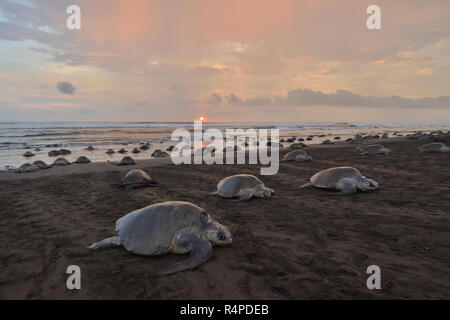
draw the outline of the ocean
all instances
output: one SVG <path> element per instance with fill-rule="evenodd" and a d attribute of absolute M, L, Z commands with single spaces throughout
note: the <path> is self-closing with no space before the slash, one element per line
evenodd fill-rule
<path fill-rule="evenodd" d="M 105 154 L 108 149 L 118 150 L 124 148 L 134 159 L 150 159 L 153 152 L 157 149 L 165 150 L 176 143 L 171 141 L 171 135 L 174 129 L 180 128 L 193 129 L 193 123 L 170 123 L 136 122 L 131 123 L 103 122 L 16 122 L 0 123 L 0 170 L 6 170 L 18 167 L 23 163 L 41 160 L 51 164 L 56 158 L 47 156 L 49 151 L 62 148 L 71 150 L 72 154 L 64 157 L 70 161 L 74 161 L 81 155 L 87 156 L 91 161 L 119 161 L 124 155 L 117 153 L 110 155 Z M 411 125 L 381 124 L 347 123 L 312 123 L 296 124 L 280 123 L 276 124 L 264 123 L 203 123 L 203 129 L 214 128 L 221 130 L 243 128 L 271 128 L 280 130 L 280 138 L 285 138 L 293 136 L 305 138 L 313 134 L 313 140 L 307 143 L 319 143 L 334 136 L 340 136 L 343 140 L 358 133 L 379 134 L 387 133 L 391 135 L 396 132 L 404 134 L 418 131 L 429 132 L 435 130 L 450 130 L 450 124 L 429 126 Z M 147 142 L 151 143 L 151 148 L 138 154 L 131 154 L 131 150 Z M 27 151 L 31 151 L 36 155 L 30 159 L 22 156 Z M 92 151 L 84 150 L 89 146 L 93 146 L 96 150 Z"/>

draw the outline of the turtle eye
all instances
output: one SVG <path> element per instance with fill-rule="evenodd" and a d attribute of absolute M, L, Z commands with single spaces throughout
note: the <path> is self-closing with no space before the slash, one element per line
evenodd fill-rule
<path fill-rule="evenodd" d="M 217 237 L 220 241 L 224 241 L 226 239 L 226 235 L 221 231 L 217 233 Z"/>

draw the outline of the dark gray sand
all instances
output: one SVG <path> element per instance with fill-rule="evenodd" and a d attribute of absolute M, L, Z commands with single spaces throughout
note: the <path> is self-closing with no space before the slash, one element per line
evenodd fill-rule
<path fill-rule="evenodd" d="M 107 163 L 67 166 L 26 174 L 0 173 L 0 299 L 305 299 L 370 299 L 374 298 L 419 299 L 450 299 L 450 154 L 419 154 L 416 148 L 425 142 L 391 139 L 383 144 L 393 151 L 387 156 L 362 156 L 355 152 L 355 145 L 338 143 L 332 146 L 316 146 L 307 149 L 314 160 L 307 163 L 281 162 L 278 175 L 260 177 L 267 186 L 276 190 L 276 195 L 267 200 L 253 199 L 247 202 L 233 202 L 209 195 L 220 179 L 232 174 L 247 173 L 259 176 L 259 165 L 172 165 L 169 158 L 142 162 L 134 166 L 118 167 Z M 120 247 L 90 252 L 85 247 L 93 242 L 114 234 L 114 220 L 133 210 L 168 199 L 190 201 L 202 207 L 217 220 L 230 228 L 234 241 L 232 245 L 215 249 L 212 259 L 195 270 L 167 276 L 157 276 L 154 271 L 186 257 L 181 255 L 169 255 L 158 257 L 143 257 L 130 254 Z M 356 166 L 365 175 L 378 181 L 381 188 L 375 192 L 336 197 L 317 189 L 299 190 L 300 186 L 319 170 L 342 165 Z M 159 183 L 157 187 L 125 191 L 114 186 L 127 171 L 135 168 L 144 168 Z M 66 268 L 70 265 L 80 265 L 82 272 L 82 290 L 66 290 Z M 373 264 L 381 266 L 381 290 L 371 291 L 366 288 L 366 268 Z"/>

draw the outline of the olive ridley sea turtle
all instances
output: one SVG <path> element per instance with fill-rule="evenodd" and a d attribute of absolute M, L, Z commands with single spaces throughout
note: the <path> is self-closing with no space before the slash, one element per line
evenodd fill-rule
<path fill-rule="evenodd" d="M 357 168 L 349 167 L 336 167 L 320 171 L 310 178 L 310 182 L 300 187 L 303 188 L 310 188 L 315 187 L 320 188 L 331 189 L 341 191 L 337 193 L 332 194 L 342 194 L 342 195 L 355 193 L 359 190 L 364 191 L 372 191 L 378 189 L 380 185 L 375 181 L 364 177 Z"/>
<path fill-rule="evenodd" d="M 256 177 L 252 175 L 246 174 L 239 174 L 231 176 L 225 178 L 220 181 L 217 186 L 217 190 L 209 195 L 218 195 L 224 198 L 232 198 L 237 199 L 233 201 L 244 201 L 248 200 L 253 197 L 265 198 L 269 198 L 275 191 L 265 186 L 263 182 Z"/>
<path fill-rule="evenodd" d="M 284 155 L 282 161 L 301 161 L 299 162 L 311 161 L 312 159 L 313 158 L 309 155 L 303 150 L 294 150 L 296 151 L 292 151 Z"/>
<path fill-rule="evenodd" d="M 446 145 L 442 143 L 434 142 L 435 143 L 430 143 L 422 146 L 417 149 L 421 152 L 442 152 L 442 153 L 450 151 L 450 148 L 446 146 Z"/>
<path fill-rule="evenodd" d="M 137 188 L 149 186 L 157 184 L 157 182 L 152 179 L 146 172 L 140 169 L 136 169 L 128 172 L 122 180 L 122 181 L 120 185 L 121 187 L 130 188 Z"/>
<path fill-rule="evenodd" d="M 201 208 L 189 202 L 175 201 L 170 201 L 155 204 L 132 212 L 117 220 L 115 226 L 118 236 L 111 237 L 92 244 L 87 248 L 92 249 L 122 245 L 129 252 L 140 255 L 161 255 L 169 252 L 179 254 L 190 253 L 189 258 L 183 261 L 174 264 L 158 274 L 170 274 L 195 268 L 209 259 L 212 255 L 212 245 L 226 245 L 232 243 L 232 237 L 228 228 L 214 220 Z"/>
<path fill-rule="evenodd" d="M 372 145 L 367 145 L 358 147 L 357 150 L 361 155 L 376 155 L 381 154 L 388 155 L 390 151 L 390 149 L 389 148 L 385 148 L 383 145 L 379 144 L 376 144 Z"/>

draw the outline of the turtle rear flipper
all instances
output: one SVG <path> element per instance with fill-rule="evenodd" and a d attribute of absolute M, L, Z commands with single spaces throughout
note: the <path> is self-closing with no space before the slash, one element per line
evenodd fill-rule
<path fill-rule="evenodd" d="M 113 236 L 94 243 L 87 247 L 89 249 L 97 249 L 107 247 L 120 246 L 121 244 L 121 242 L 120 237 L 117 236 Z"/>
<path fill-rule="evenodd" d="M 208 240 L 199 238 L 195 235 L 191 233 L 187 233 L 178 237 L 173 245 L 182 250 L 190 251 L 189 258 L 183 261 L 177 263 L 157 273 L 160 275 L 167 275 L 175 273 L 182 271 L 193 269 L 210 259 L 212 255 L 212 245 Z"/>
<path fill-rule="evenodd" d="M 300 185 L 300 189 L 310 189 L 314 188 L 314 185 L 311 183 L 309 182 L 305 184 L 301 186 Z"/>

